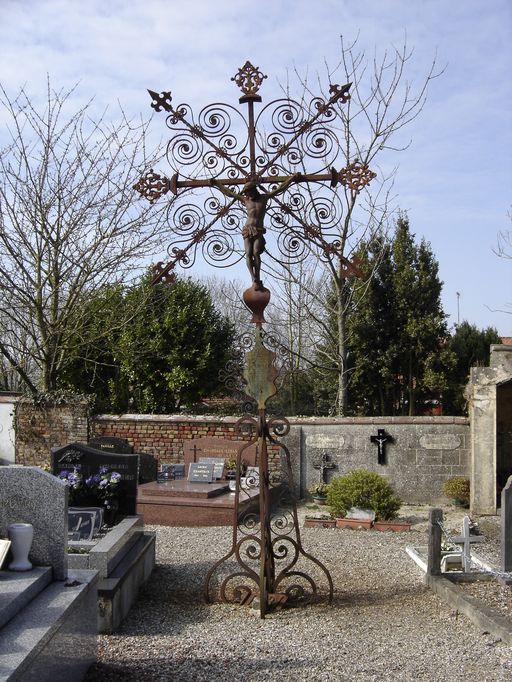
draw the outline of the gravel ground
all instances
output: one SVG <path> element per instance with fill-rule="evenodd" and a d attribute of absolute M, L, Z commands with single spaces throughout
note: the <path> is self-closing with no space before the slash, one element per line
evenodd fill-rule
<path fill-rule="evenodd" d="M 216 682 L 273 680 L 280 681 L 443 681 L 448 680 L 509 681 L 512 677 L 512 648 L 479 631 L 469 620 L 454 611 L 422 583 L 422 572 L 405 552 L 405 545 L 425 545 L 427 540 L 428 508 L 402 508 L 403 515 L 414 523 L 411 533 L 385 533 L 315 528 L 301 529 L 303 546 L 326 565 L 333 578 L 335 593 L 333 604 L 277 610 L 261 621 L 258 610 L 221 604 L 205 605 L 203 601 L 203 582 L 209 567 L 230 549 L 231 528 L 179 528 L 153 527 L 157 532 L 157 567 L 118 633 L 99 637 L 99 662 L 90 669 L 86 682 L 153 680 Z M 479 556 L 496 557 L 499 519 L 477 520 L 480 526 L 488 524 L 491 532 L 485 551 L 479 546 Z M 463 512 L 447 509 L 445 527 L 459 532 Z"/>

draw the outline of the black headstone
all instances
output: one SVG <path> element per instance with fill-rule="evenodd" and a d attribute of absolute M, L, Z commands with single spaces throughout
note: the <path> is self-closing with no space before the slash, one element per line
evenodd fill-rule
<path fill-rule="evenodd" d="M 106 452 L 112 452 L 118 454 L 133 454 L 133 448 L 126 439 L 109 436 L 97 436 L 92 438 L 88 441 L 88 445 L 96 449 Z M 142 453 L 136 453 L 139 457 L 139 483 L 145 483 L 157 480 L 157 460 L 153 455 Z"/>
<path fill-rule="evenodd" d="M 83 443 L 76 442 L 60 448 L 52 448 L 51 452 L 52 466 L 52 473 L 57 476 L 61 471 L 70 470 L 76 465 L 80 465 L 80 470 L 84 480 L 90 476 L 98 473 L 101 466 L 108 467 L 108 471 L 116 471 L 122 476 L 119 485 L 119 515 L 136 515 L 136 501 L 138 478 L 139 456 L 135 454 L 121 454 L 107 453 L 93 448 Z"/>
<path fill-rule="evenodd" d="M 195 463 L 191 463 L 189 467 L 188 477 L 188 481 L 198 483 L 211 483 L 213 480 L 213 469 L 214 465 L 210 462 L 197 462 Z"/>

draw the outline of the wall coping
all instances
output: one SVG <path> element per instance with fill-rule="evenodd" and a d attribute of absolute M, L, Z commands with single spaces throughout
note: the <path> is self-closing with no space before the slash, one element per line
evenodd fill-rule
<path fill-rule="evenodd" d="M 417 424 L 433 424 L 444 425 L 452 424 L 469 425 L 470 421 L 468 417 L 434 416 L 384 416 L 382 417 L 287 417 L 288 422 L 292 425 L 345 425 L 402 424 L 406 425 Z M 91 417 L 95 421 L 137 422 L 170 423 L 188 422 L 197 423 L 212 423 L 235 424 L 240 417 L 208 415 L 184 415 L 178 414 L 166 415 L 144 414 L 123 414 L 119 415 L 109 414 L 102 414 Z"/>

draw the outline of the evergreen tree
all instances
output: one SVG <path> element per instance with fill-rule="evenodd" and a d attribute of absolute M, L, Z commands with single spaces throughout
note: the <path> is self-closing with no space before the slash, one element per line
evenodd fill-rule
<path fill-rule="evenodd" d="M 359 285 L 354 289 L 354 309 L 349 319 L 351 355 L 353 369 L 350 388 L 351 412 L 370 414 L 416 414 L 418 410 L 422 411 L 427 400 L 438 396 L 446 387 L 446 371 L 451 362 L 451 354 L 446 347 L 447 329 L 440 299 L 442 284 L 438 277 L 438 265 L 427 242 L 416 245 L 406 215 L 401 215 L 392 242 L 387 248 L 382 238 L 362 246 L 361 253 L 367 252 L 363 265 L 367 279 L 363 286 Z"/>
<path fill-rule="evenodd" d="M 119 300 L 109 297 L 114 307 L 108 310 L 103 306 L 103 317 L 96 316 L 96 325 L 111 328 L 111 333 L 104 335 L 103 343 L 89 346 L 85 354 L 76 355 L 65 374 L 66 387 L 83 392 L 96 392 L 98 409 L 110 409 L 117 412 L 128 411 L 144 413 L 171 413 L 185 403 L 191 404 L 203 397 L 221 393 L 223 388 L 218 379 L 219 370 L 225 365 L 230 356 L 234 333 L 231 323 L 216 310 L 206 287 L 188 279 L 178 279 L 171 284 L 161 283 L 152 287 L 148 276 L 136 286 L 123 292 Z M 89 310 L 91 315 L 96 315 L 101 301 L 90 301 Z M 117 324 L 118 319 L 123 319 L 123 325 Z"/>
<path fill-rule="evenodd" d="M 501 339 L 496 329 L 491 327 L 481 330 L 464 320 L 460 325 L 456 326 L 455 331 L 449 339 L 448 348 L 453 354 L 455 360 L 450 372 L 448 387 L 443 394 L 443 404 L 445 413 L 456 415 L 468 414 L 464 391 L 469 379 L 470 368 L 474 366 L 488 366 L 489 362 L 491 344 L 501 344 Z"/>

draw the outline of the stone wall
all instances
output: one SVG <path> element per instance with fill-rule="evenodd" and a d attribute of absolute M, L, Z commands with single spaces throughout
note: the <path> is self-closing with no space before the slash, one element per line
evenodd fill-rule
<path fill-rule="evenodd" d="M 50 465 L 50 451 L 52 447 L 64 446 L 71 442 L 87 442 L 89 434 L 89 407 L 87 403 L 82 403 L 70 405 L 35 405 L 29 400 L 21 399 L 16 403 L 15 414 L 16 464 L 41 466 Z"/>
<path fill-rule="evenodd" d="M 406 503 L 436 503 L 444 500 L 442 493 L 442 482 L 454 475 L 470 475 L 470 432 L 468 419 L 460 417 L 384 417 L 380 418 L 290 418 L 291 431 L 283 440 L 290 450 L 295 480 L 303 495 L 312 482 L 318 480 L 319 472 L 313 467 L 325 452 L 337 467 L 328 472 L 328 476 L 343 474 L 356 468 L 367 468 L 386 476 Z M 126 438 L 136 451 L 155 455 L 160 463 L 183 461 L 183 441 L 193 438 L 214 437 L 238 440 L 242 439 L 235 429 L 236 418 L 139 415 L 103 415 L 94 417 L 90 434 Z M 377 446 L 369 439 L 377 434 L 377 429 L 384 429 L 394 440 L 386 446 L 387 464 L 377 464 Z M 271 457 L 275 462 L 278 456 L 274 447 Z"/>
<path fill-rule="evenodd" d="M 286 441 L 292 455 L 293 469 L 296 483 L 304 495 L 311 483 L 319 481 L 319 471 L 315 467 L 325 453 L 335 467 L 327 472 L 327 478 L 344 474 L 359 468 L 369 469 L 386 477 L 406 503 L 431 504 L 446 502 L 442 490 L 443 482 L 455 475 L 470 476 L 470 435 L 469 420 L 462 417 L 384 417 L 379 418 L 354 418 L 290 420 L 292 425 Z M 392 440 L 385 445 L 386 463 L 382 465 L 378 464 L 377 445 L 371 441 L 371 436 L 377 436 L 378 429 L 383 429 Z"/>
<path fill-rule="evenodd" d="M 498 473 L 503 485 L 512 471 L 512 416 L 509 403 L 510 397 L 509 385 L 512 380 L 512 347 L 505 345 L 491 345 L 490 367 L 472 367 L 470 374 L 470 380 L 466 392 L 470 409 L 472 454 L 471 455 L 471 480 L 479 483 L 471 487 L 471 513 L 494 515 L 497 511 L 497 493 Z"/>

